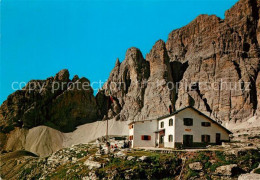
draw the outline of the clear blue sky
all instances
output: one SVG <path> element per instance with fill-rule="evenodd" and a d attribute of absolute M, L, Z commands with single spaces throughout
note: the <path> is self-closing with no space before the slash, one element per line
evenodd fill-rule
<path fill-rule="evenodd" d="M 91 81 L 106 80 L 115 63 L 117 57 L 123 62 L 126 50 L 130 47 L 135 47 L 140 48 L 144 56 L 149 52 L 155 42 L 159 39 L 167 40 L 168 34 L 173 30 L 181 27 L 187 24 L 200 14 L 215 14 L 224 19 L 224 12 L 235 4 L 236 0 L 174 0 L 170 1 L 162 0 L 145 0 L 135 1 L 125 0 L 111 1 L 105 0 L 101 1 L 65 0 L 2 0 L 1 5 L 1 35 L 0 104 L 13 92 L 11 85 L 13 81 L 23 82 L 27 82 L 32 79 L 45 79 L 56 74 L 60 70 L 66 68 L 70 71 L 71 79 L 75 74 L 86 77 Z"/>

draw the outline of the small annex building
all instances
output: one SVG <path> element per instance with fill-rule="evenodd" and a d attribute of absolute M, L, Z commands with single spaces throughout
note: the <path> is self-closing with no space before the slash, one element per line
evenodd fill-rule
<path fill-rule="evenodd" d="M 131 143 L 132 148 L 139 147 L 156 147 L 175 148 L 179 148 L 204 147 L 208 145 L 215 144 L 219 145 L 223 142 L 229 141 L 229 137 L 230 131 L 212 119 L 198 110 L 191 106 L 188 106 L 172 113 L 153 120 L 134 121 L 129 124 L 129 139 Z"/>

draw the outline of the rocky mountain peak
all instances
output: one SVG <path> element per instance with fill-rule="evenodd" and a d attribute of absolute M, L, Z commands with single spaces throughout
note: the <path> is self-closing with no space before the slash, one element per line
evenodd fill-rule
<path fill-rule="evenodd" d="M 187 25 L 170 33 L 166 44 L 161 40 L 157 41 L 150 51 L 146 56 L 146 60 L 142 59 L 141 52 L 134 48 L 128 49 L 125 60 L 121 64 L 116 77 L 114 73 L 112 73 L 107 84 L 111 83 L 112 79 L 117 82 L 122 80 L 127 84 L 127 91 L 118 91 L 114 94 L 118 99 L 123 110 L 119 114 L 125 118 L 140 119 L 143 117 L 154 117 L 166 114 L 169 104 L 177 109 L 191 103 L 198 109 L 215 119 L 223 122 L 230 123 L 241 121 L 254 115 L 259 103 L 257 99 L 255 84 L 259 70 L 259 25 L 259 1 L 255 0 L 241 0 L 226 13 L 226 19 L 223 20 L 214 15 L 201 15 Z M 241 84 L 241 79 L 245 83 L 251 84 L 251 89 L 246 91 L 241 89 L 234 90 L 230 89 L 221 89 L 220 82 Z M 183 88 L 174 87 L 172 90 L 167 88 L 169 82 L 190 85 L 193 87 Z M 135 79 L 143 80 L 147 80 L 146 85 L 140 88 L 132 83 Z M 218 84 L 218 89 L 214 89 L 210 88 L 213 83 Z M 208 84 L 204 88 L 199 86 L 200 83 Z M 160 82 L 160 86 L 156 86 L 155 82 Z M 142 78 L 143 74 L 147 74 L 146 78 Z M 135 96 L 134 100 L 129 97 Z M 130 108 L 129 103 L 133 104 Z M 138 102 L 136 105 L 132 102 Z M 196 84 L 197 88 L 193 89 Z"/>
<path fill-rule="evenodd" d="M 146 58 L 148 62 L 149 60 L 150 66 L 150 68 L 151 76 L 157 74 L 159 74 L 164 75 L 164 71 L 167 71 L 167 66 L 169 62 L 169 59 L 166 48 L 165 43 L 163 40 L 158 40 L 160 41 L 157 41 L 151 50 L 147 55 Z"/>
<path fill-rule="evenodd" d="M 257 0 L 240 0 L 240 1 L 236 3 L 233 7 L 225 12 L 225 17 L 227 21 L 235 21 L 240 20 L 244 18 L 253 18 L 257 20 L 259 19 L 259 1 Z"/>
<path fill-rule="evenodd" d="M 221 19 L 215 15 L 212 15 L 202 14 L 198 16 L 188 25 L 195 26 L 193 25 L 201 27 L 197 30 L 202 31 L 203 31 L 205 27 L 206 24 L 211 25 L 217 24 L 222 21 L 221 20 Z"/>
<path fill-rule="evenodd" d="M 76 126 L 89 122 L 92 122 L 100 118 L 100 114 L 98 112 L 97 104 L 93 94 L 93 90 L 90 86 L 86 87 L 83 83 L 89 83 L 88 79 L 83 77 L 79 79 L 78 75 L 74 76 L 72 82 L 69 78 L 69 71 L 65 69 L 57 73 L 54 78 L 50 77 L 45 80 L 36 80 L 28 82 L 26 88 L 17 91 L 10 95 L 6 101 L 4 101 L 0 108 L 0 128 L 1 132 L 8 132 L 16 127 L 30 128 L 41 125 L 46 125 L 65 132 L 74 130 Z"/>
<path fill-rule="evenodd" d="M 116 60 L 115 67 L 116 67 L 120 66 L 120 62 L 118 57 Z"/>
<path fill-rule="evenodd" d="M 55 75 L 54 80 L 66 82 L 70 81 L 69 80 L 69 73 L 68 69 L 64 69 L 60 71 Z"/>
<path fill-rule="evenodd" d="M 138 48 L 132 47 L 133 48 L 129 48 L 126 53 L 125 58 L 126 63 L 130 66 L 139 66 L 143 63 L 144 59 L 142 54 L 140 50 Z"/>
<path fill-rule="evenodd" d="M 72 82 L 76 82 L 78 79 L 79 81 L 79 79 L 78 75 L 74 75 L 73 80 L 72 78 Z"/>
<path fill-rule="evenodd" d="M 163 56 L 164 54 L 164 53 L 166 50 L 165 42 L 162 40 L 158 40 L 154 45 L 151 50 L 147 56 L 148 56 L 147 58 L 148 60 L 151 55 L 156 55 L 154 56 L 159 55 L 162 53 Z"/>

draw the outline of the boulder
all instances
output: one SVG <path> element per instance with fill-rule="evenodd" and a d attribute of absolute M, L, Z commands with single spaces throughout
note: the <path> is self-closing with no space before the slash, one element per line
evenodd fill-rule
<path fill-rule="evenodd" d="M 72 158 L 71 162 L 74 163 L 76 163 L 78 159 L 76 157 L 72 157 Z"/>
<path fill-rule="evenodd" d="M 238 180 L 259 180 L 260 178 L 260 174 L 252 173 L 246 173 L 248 174 L 243 174 L 238 177 Z"/>
<path fill-rule="evenodd" d="M 82 179 L 85 180 L 97 180 L 98 178 L 95 173 L 96 172 L 90 171 L 88 175 L 88 176 L 83 177 Z"/>
<path fill-rule="evenodd" d="M 238 156 L 242 156 L 247 153 L 247 149 L 243 148 L 235 148 L 237 149 L 233 149 L 226 151 L 225 150 L 225 154 L 229 155 L 232 154 Z M 242 146 L 241 144 L 240 147 Z"/>
<path fill-rule="evenodd" d="M 124 152 L 120 151 L 116 153 L 115 152 L 115 156 L 121 158 L 127 157 L 126 156 L 126 154 Z"/>
<path fill-rule="evenodd" d="M 138 161 L 142 161 L 145 162 L 149 160 L 150 158 L 147 156 L 140 156 L 142 157 L 138 158 Z"/>
<path fill-rule="evenodd" d="M 91 169 L 96 169 L 101 167 L 101 163 L 94 161 L 88 159 L 88 161 L 87 159 L 84 163 L 85 166 L 88 166 L 88 169 L 93 170 Z"/>
<path fill-rule="evenodd" d="M 132 156 L 128 156 L 127 159 L 129 161 L 133 160 L 134 159 L 136 158 Z"/>
<path fill-rule="evenodd" d="M 203 166 L 201 162 L 196 162 L 189 164 L 189 168 L 193 170 L 199 171 L 202 170 Z"/>
<path fill-rule="evenodd" d="M 212 164 L 214 164 L 218 161 L 214 160 L 210 160 L 208 161 Z"/>
<path fill-rule="evenodd" d="M 236 174 L 237 172 L 238 167 L 237 164 L 229 164 L 231 165 L 227 165 L 221 166 L 216 168 L 215 172 L 217 175 L 224 176 L 232 176 Z"/>

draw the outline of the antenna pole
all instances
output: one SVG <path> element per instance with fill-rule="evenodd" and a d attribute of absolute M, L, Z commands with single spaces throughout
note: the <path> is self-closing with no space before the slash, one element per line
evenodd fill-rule
<path fill-rule="evenodd" d="M 106 137 L 108 143 L 108 118 L 107 118 L 106 131 Z"/>

